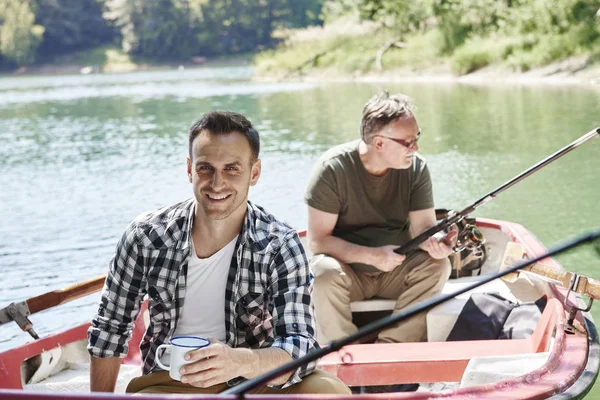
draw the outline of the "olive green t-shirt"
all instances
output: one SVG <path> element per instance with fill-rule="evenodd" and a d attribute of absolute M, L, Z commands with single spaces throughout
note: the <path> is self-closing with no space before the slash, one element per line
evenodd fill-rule
<path fill-rule="evenodd" d="M 313 208 L 329 213 L 338 214 L 338 219 L 332 235 L 352 243 L 371 247 L 375 247 L 392 244 L 401 245 L 411 239 L 409 227 L 408 211 L 415 211 L 434 207 L 431 181 L 425 159 L 416 154 L 410 167 L 406 169 L 390 169 L 384 176 L 374 176 L 367 171 L 359 157 L 358 140 L 334 147 L 323 154 L 317 162 L 310 177 L 305 199 L 306 203 Z M 356 263 L 350 265 L 356 270 L 368 272 L 379 271 L 373 266 Z"/>

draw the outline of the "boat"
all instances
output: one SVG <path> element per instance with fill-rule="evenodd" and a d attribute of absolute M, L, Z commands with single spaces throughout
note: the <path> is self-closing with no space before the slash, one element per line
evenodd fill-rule
<path fill-rule="evenodd" d="M 590 390 L 599 372 L 599 346 L 597 330 L 588 311 L 592 303 L 584 298 L 598 296 L 598 281 L 565 271 L 553 257 L 544 259 L 507 278 L 494 280 L 432 308 L 427 313 L 428 341 L 419 343 L 378 344 L 372 343 L 350 344 L 321 358 L 317 366 L 336 375 L 354 389 L 355 394 L 338 398 L 381 398 L 381 394 L 366 393 L 364 388 L 409 383 L 421 383 L 415 392 L 387 392 L 384 398 L 413 399 L 510 399 L 581 398 Z M 89 393 L 89 356 L 86 349 L 88 322 L 33 341 L 0 353 L 0 399 L 106 399 L 106 394 Z M 544 296 L 546 304 L 530 335 L 524 338 L 447 341 L 470 295 L 476 293 L 496 292 L 516 303 L 532 302 Z M 478 269 L 457 271 L 444 287 L 443 293 L 450 294 L 484 279 L 523 260 L 546 254 L 545 246 L 521 224 L 484 218 L 472 218 L 473 223 L 484 237 L 485 259 Z M 25 314 L 39 311 L 51 305 L 58 305 L 101 289 L 104 278 L 100 277 L 67 289 L 48 293 L 18 304 L 12 303 L 10 313 L 24 330 L 34 331 Z M 136 322 L 129 348 L 129 354 L 124 358 L 115 393 L 108 398 L 127 399 L 124 390 L 128 381 L 141 373 L 141 360 L 138 345 L 144 333 L 147 319 L 145 307 Z M 369 321 L 390 312 L 394 300 L 370 299 L 350 304 L 356 319 Z M 236 395 L 203 395 L 198 398 L 234 398 Z M 333 396 L 303 395 L 294 398 L 320 399 Z M 152 395 L 139 398 L 173 398 L 172 395 Z M 0 324 L 8 313 L 5 308 L 0 310 Z M 301 240 L 306 241 L 306 231 L 301 231 Z M 262 396 L 248 395 L 257 399 Z"/>

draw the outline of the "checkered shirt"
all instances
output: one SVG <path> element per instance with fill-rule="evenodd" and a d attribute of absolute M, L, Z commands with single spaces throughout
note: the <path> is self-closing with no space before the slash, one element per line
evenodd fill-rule
<path fill-rule="evenodd" d="M 167 341 L 174 333 L 184 305 L 187 267 L 191 249 L 191 230 L 195 205 L 194 198 L 181 203 L 139 216 L 128 227 L 117 245 L 116 252 L 109 265 L 109 270 L 97 312 L 88 331 L 88 352 L 95 357 L 125 357 L 128 351 L 128 342 L 143 299 L 148 295 L 150 323 L 140 344 L 144 375 L 157 368 L 155 358 L 156 348 Z M 294 360 L 316 347 L 314 311 L 311 304 L 312 278 L 305 253 L 297 234 L 290 226 L 279 221 L 260 207 L 249 201 L 244 226 L 238 239 L 227 282 L 225 310 L 226 342 L 229 346 L 252 348 L 278 347 L 289 353 Z M 297 383 L 314 369 L 315 363 L 298 368 L 281 388 Z"/>

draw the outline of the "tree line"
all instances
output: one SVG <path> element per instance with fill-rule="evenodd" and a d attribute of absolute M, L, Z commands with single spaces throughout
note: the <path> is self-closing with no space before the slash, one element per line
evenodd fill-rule
<path fill-rule="evenodd" d="M 507 36 L 522 35 L 543 35 L 547 34 L 560 35 L 570 32 L 578 36 L 581 42 L 593 42 L 600 37 L 600 3 L 596 0 L 416 0 L 408 1 L 386 0 L 338 0 L 345 11 L 356 9 L 364 20 L 377 21 L 401 35 L 416 31 L 422 31 L 434 26 L 441 31 L 444 42 L 444 50 L 450 51 L 460 46 L 473 36 L 488 36 L 496 34 Z"/>
<path fill-rule="evenodd" d="M 114 45 L 130 55 L 153 61 L 184 61 L 193 58 L 256 52 L 273 47 L 280 40 L 275 34 L 283 29 L 326 24 L 349 15 L 357 15 L 360 19 L 377 23 L 390 35 L 390 44 L 397 44 L 410 35 L 435 31 L 441 54 L 453 55 L 467 71 L 496 59 L 513 59 L 515 64 L 535 65 L 600 47 L 600 13 L 598 0 L 209 0 L 0 0 L 0 67 L 9 68 L 47 61 L 58 55 L 68 54 L 105 45 Z M 494 47 L 483 54 L 480 49 L 490 47 Z M 386 51 L 384 45 L 378 57 Z"/>
<path fill-rule="evenodd" d="M 276 43 L 273 33 L 280 28 L 298 28 L 322 23 L 321 11 L 324 0 L 0 0 L 0 66 L 7 68 L 23 66 L 49 60 L 58 55 L 68 54 L 109 44 L 114 44 L 130 55 L 157 61 L 187 60 L 193 57 L 215 56 L 251 52 L 271 47 Z"/>
<path fill-rule="evenodd" d="M 279 75 L 285 78 L 319 70 L 321 74 L 339 72 L 353 75 L 393 69 L 425 70 L 429 68 L 436 70 L 449 70 L 458 75 L 467 74 L 494 64 L 502 69 L 522 72 L 574 57 L 565 67 L 576 72 L 600 62 L 600 3 L 595 0 L 348 0 L 326 0 L 323 5 L 324 28 L 303 30 L 293 33 L 274 51 L 262 52 L 255 57 L 256 74 Z"/>
<path fill-rule="evenodd" d="M 494 63 L 505 63 L 519 72 L 577 55 L 587 55 L 588 63 L 600 61 L 600 3 L 596 0 L 415 0 L 411 1 L 381 0 L 339 0 L 351 1 L 363 19 L 379 22 L 393 32 L 395 37 L 401 38 L 420 33 L 435 33 L 439 43 L 437 49 L 440 55 L 450 57 L 452 71 L 459 74 L 468 73 Z"/>

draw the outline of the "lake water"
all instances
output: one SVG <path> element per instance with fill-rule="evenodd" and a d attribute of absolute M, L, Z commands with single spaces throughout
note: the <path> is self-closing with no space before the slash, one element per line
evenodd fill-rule
<path fill-rule="evenodd" d="M 263 171 L 259 184 L 250 190 L 250 198 L 299 229 L 306 226 L 306 210 L 302 198 L 309 172 L 315 159 L 330 146 L 357 138 L 362 107 L 369 97 L 382 90 L 405 93 L 414 98 L 421 130 L 420 152 L 428 159 L 433 180 L 436 207 L 461 209 L 514 176 L 600 124 L 600 89 L 581 86 L 470 86 L 454 84 L 378 83 L 258 83 L 250 81 L 251 68 L 239 67 L 107 75 L 0 77 L 0 307 L 105 273 L 116 242 L 129 222 L 139 213 L 188 198 L 192 193 L 186 175 L 187 129 L 205 110 L 228 109 L 243 113 L 252 120 L 261 134 Z M 593 139 L 482 206 L 474 215 L 513 221 L 524 225 L 549 247 L 563 239 L 600 227 L 600 139 Z M 30 316 L 40 336 L 90 320 L 99 296 L 94 294 L 56 309 Z M 558 258 L 567 269 L 600 278 L 600 258 L 589 248 L 582 248 Z M 0 351 L 31 340 L 30 336 L 13 324 L 0 327 Z M 600 321 L 600 306 L 596 305 L 593 313 Z"/>

